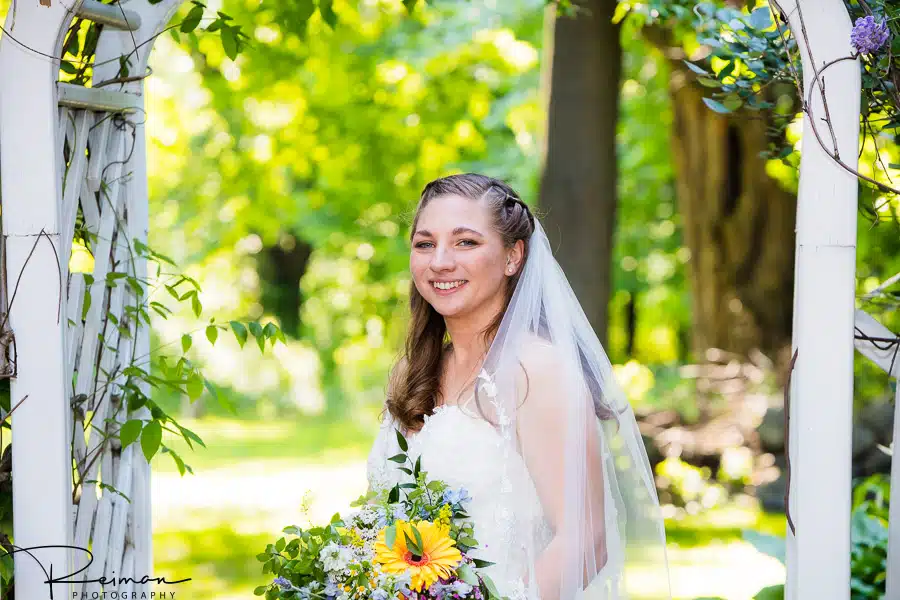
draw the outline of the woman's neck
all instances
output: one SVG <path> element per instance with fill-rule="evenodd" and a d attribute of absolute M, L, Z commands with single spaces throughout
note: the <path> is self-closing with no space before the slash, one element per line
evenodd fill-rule
<path fill-rule="evenodd" d="M 452 360 L 459 366 L 470 365 L 479 360 L 486 354 L 490 340 L 486 340 L 483 334 L 503 306 L 504 299 L 501 295 L 496 301 L 492 302 L 473 312 L 464 316 L 455 318 L 445 318 L 446 327 L 452 343 L 453 351 Z"/>

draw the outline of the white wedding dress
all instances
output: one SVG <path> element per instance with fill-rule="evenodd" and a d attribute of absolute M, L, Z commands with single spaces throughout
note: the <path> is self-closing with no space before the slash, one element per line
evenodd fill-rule
<path fill-rule="evenodd" d="M 536 490 L 523 461 L 517 453 L 511 453 L 508 470 L 502 468 L 508 459 L 504 454 L 504 440 L 495 428 L 481 417 L 470 402 L 470 406 L 449 405 L 437 407 L 431 416 L 425 416 L 425 422 L 420 431 L 406 436 L 408 443 L 408 454 L 413 461 L 421 455 L 421 469 L 427 472 L 429 478 L 442 480 L 455 490 L 465 488 L 472 500 L 466 504 L 468 513 L 475 524 L 475 536 L 480 546 L 471 556 L 496 563 L 480 571 L 491 577 L 501 594 L 513 600 L 528 598 L 524 583 L 528 558 L 525 554 L 527 547 L 544 548 L 552 537 L 552 531 L 543 514 Z M 371 489 L 384 489 L 410 479 L 387 458 L 401 452 L 397 441 L 394 420 L 387 413 L 367 460 L 367 476 Z M 504 490 L 515 490 L 514 503 L 498 501 L 498 494 Z M 522 543 L 528 536 L 533 536 L 533 545 Z"/>

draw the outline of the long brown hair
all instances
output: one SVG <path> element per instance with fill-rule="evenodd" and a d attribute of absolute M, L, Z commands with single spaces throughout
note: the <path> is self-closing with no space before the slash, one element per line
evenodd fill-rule
<path fill-rule="evenodd" d="M 403 355 L 392 371 L 388 388 L 386 407 L 397 422 L 406 430 L 418 430 L 424 422 L 424 416 L 432 413 L 440 394 L 441 367 L 443 355 L 447 348 L 445 323 L 443 318 L 419 293 L 413 281 L 410 285 L 410 321 Z M 434 199 L 446 195 L 456 195 L 484 203 L 492 215 L 493 225 L 507 248 L 514 246 L 519 239 L 524 242 L 523 261 L 516 273 L 506 279 L 504 307 L 482 333 L 487 343 L 496 333 L 528 257 L 529 240 L 534 228 L 534 218 L 529 208 L 509 185 L 499 180 L 479 174 L 467 173 L 439 178 L 427 184 L 421 193 L 410 232 L 410 240 L 415 231 L 421 211 Z"/>

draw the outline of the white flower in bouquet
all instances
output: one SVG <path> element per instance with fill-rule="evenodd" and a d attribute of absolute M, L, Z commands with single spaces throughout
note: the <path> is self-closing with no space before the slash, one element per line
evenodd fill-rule
<path fill-rule="evenodd" d="M 323 565 L 324 570 L 328 572 L 341 572 L 355 559 L 351 549 L 337 544 L 332 541 L 320 550 L 319 558 Z"/>

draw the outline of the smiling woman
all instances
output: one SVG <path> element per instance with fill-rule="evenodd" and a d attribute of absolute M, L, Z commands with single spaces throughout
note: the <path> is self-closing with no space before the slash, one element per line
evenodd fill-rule
<path fill-rule="evenodd" d="M 410 234 L 411 314 L 405 352 L 392 373 L 382 426 L 368 459 L 369 488 L 397 495 L 412 484 L 392 462 L 405 450 L 419 456 L 423 473 L 472 495 L 464 516 L 474 522 L 478 539 L 477 558 L 488 562 L 483 572 L 495 582 L 499 595 L 515 600 L 597 600 L 628 597 L 626 575 L 651 572 L 668 582 L 664 532 L 653 480 L 634 415 L 613 378 L 610 363 L 551 251 L 545 232 L 516 192 L 499 180 L 472 173 L 445 177 L 428 184 L 421 195 Z M 667 586 L 656 598 L 670 598 Z"/>

